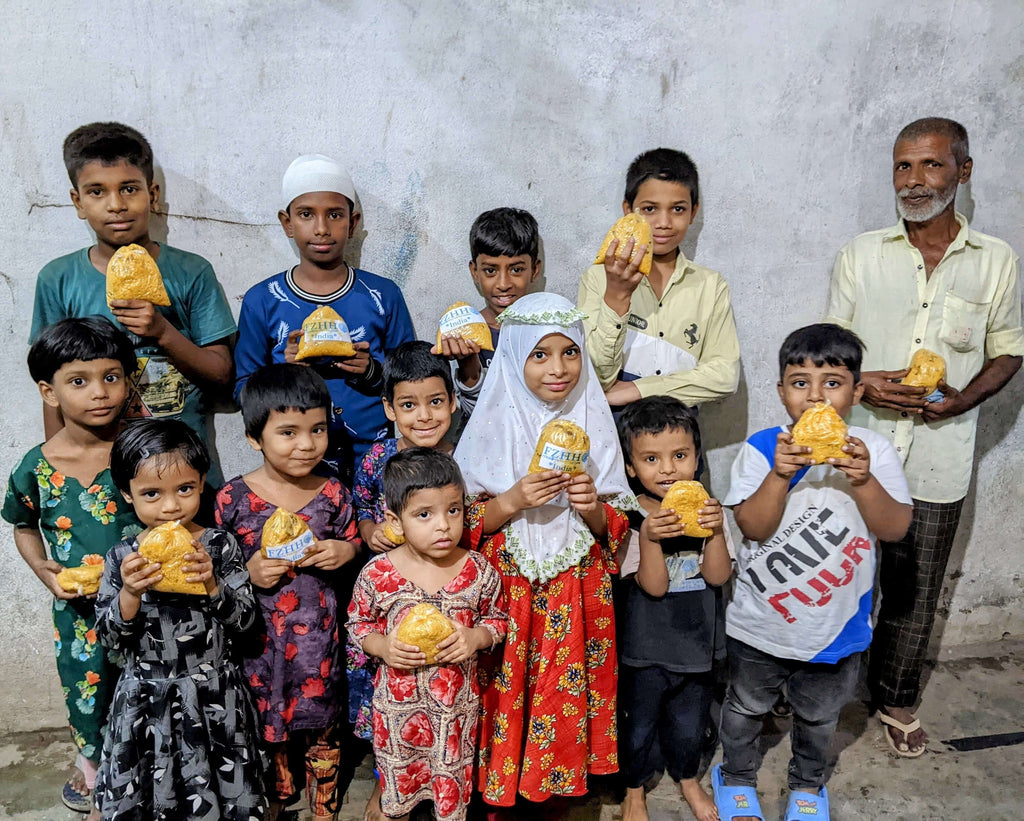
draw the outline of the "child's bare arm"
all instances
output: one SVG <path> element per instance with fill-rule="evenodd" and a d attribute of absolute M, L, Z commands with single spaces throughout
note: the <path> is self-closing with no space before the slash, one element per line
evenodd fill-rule
<path fill-rule="evenodd" d="M 678 517 L 672 510 L 662 510 L 647 517 L 641 526 L 639 533 L 639 564 L 636 576 L 637 583 L 649 595 L 657 597 L 664 596 L 668 589 L 668 571 L 660 541 L 661 535 L 669 530 L 682 530 Z"/>
<path fill-rule="evenodd" d="M 632 295 L 645 276 L 638 269 L 647 249 L 646 243 L 637 247 L 634 239 L 629 239 L 622 249 L 617 238 L 608 247 L 605 258 L 606 286 L 604 301 L 618 316 L 625 316 L 629 311 Z"/>
<path fill-rule="evenodd" d="M 27 527 L 16 527 L 14 531 L 14 541 L 19 553 L 35 574 L 49 591 L 58 599 L 68 600 L 76 598 L 76 594 L 64 591 L 57 582 L 57 575 L 63 569 L 60 564 L 47 558 L 45 547 L 40 531 L 36 529 Z"/>
<path fill-rule="evenodd" d="M 150 587 L 162 579 L 163 575 L 158 562 L 151 562 L 137 552 L 131 552 L 125 556 L 120 567 L 120 573 L 122 585 L 119 594 L 119 606 L 121 618 L 125 621 L 131 621 L 139 612 L 142 594 Z"/>
<path fill-rule="evenodd" d="M 870 454 L 865 444 L 856 437 L 848 436 L 844 450 L 849 454 L 846 458 L 829 460 L 832 465 L 847 475 L 850 481 L 850 492 L 868 529 L 883 541 L 897 541 L 905 535 L 912 518 L 912 506 L 898 502 L 892 498 L 870 471 Z"/>
<path fill-rule="evenodd" d="M 526 475 L 508 490 L 494 497 L 486 503 L 483 521 L 483 533 L 493 533 L 499 530 L 514 516 L 524 510 L 538 507 L 550 501 L 567 488 L 571 477 L 557 471 L 550 470 Z"/>
<path fill-rule="evenodd" d="M 475 386 L 482 373 L 482 367 L 479 355 L 480 349 L 479 345 L 456 334 L 456 335 L 442 337 L 441 344 L 432 348 L 431 352 L 457 362 L 457 378 L 467 389 Z"/>
<path fill-rule="evenodd" d="M 713 531 L 712 535 L 706 539 L 702 553 L 701 574 L 707 583 L 716 586 L 722 585 L 730 578 L 732 571 L 732 563 L 724 535 L 725 519 L 721 504 L 717 499 L 708 498 L 698 515 L 698 523 L 703 527 Z"/>
<path fill-rule="evenodd" d="M 195 344 L 178 331 L 151 302 L 144 300 L 111 300 L 111 310 L 115 317 L 126 329 L 139 336 L 153 339 L 155 343 L 169 358 L 174 366 L 191 381 L 210 384 L 225 385 L 231 381 L 233 368 L 232 356 L 227 341 L 217 341 L 202 347 Z"/>
<path fill-rule="evenodd" d="M 599 500 L 593 479 L 587 472 L 573 475 L 567 488 L 567 495 L 571 506 L 581 516 L 593 535 L 599 539 L 605 539 L 608 534 L 608 517 L 604 506 Z"/>
<path fill-rule="evenodd" d="M 810 453 L 810 448 L 795 445 L 790 432 L 779 432 L 777 439 L 773 469 L 754 493 L 734 508 L 736 521 L 746 539 L 761 542 L 768 538 L 778 529 L 783 513 L 790 480 L 804 467 L 810 465 L 811 461 L 805 454 Z"/>

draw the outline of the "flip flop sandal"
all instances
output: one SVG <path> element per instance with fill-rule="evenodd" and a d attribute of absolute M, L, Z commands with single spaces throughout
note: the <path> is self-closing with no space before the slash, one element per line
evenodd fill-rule
<path fill-rule="evenodd" d="M 66 807 L 74 811 L 82 813 L 89 813 L 93 807 L 93 801 L 91 791 L 81 792 L 75 787 L 69 779 L 63 787 L 61 795 L 61 800 Z"/>
<path fill-rule="evenodd" d="M 764 819 L 758 800 L 756 789 L 751 787 L 729 786 L 724 785 L 721 769 L 721 763 L 712 770 L 712 782 L 715 804 L 719 814 L 720 821 L 730 821 L 735 818 L 750 817 Z"/>
<path fill-rule="evenodd" d="M 827 790 L 823 785 L 817 794 L 800 791 L 791 791 L 783 821 L 803 821 L 807 819 L 816 819 L 816 821 L 830 821 L 829 803 Z"/>
<path fill-rule="evenodd" d="M 921 722 L 915 717 L 911 723 L 904 724 L 879 709 L 878 716 L 883 728 L 883 733 L 890 748 L 900 757 L 913 758 L 921 757 L 926 749 L 926 743 L 916 750 L 909 748 L 905 750 L 900 750 L 888 727 L 893 727 L 903 733 L 905 739 L 913 732 L 921 728 Z"/>

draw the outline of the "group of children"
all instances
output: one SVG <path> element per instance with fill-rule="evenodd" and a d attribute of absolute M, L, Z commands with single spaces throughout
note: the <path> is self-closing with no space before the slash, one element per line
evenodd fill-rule
<path fill-rule="evenodd" d="M 698 517 L 709 538 L 690 538 L 662 500 L 675 481 L 700 479 L 704 459 L 695 405 L 731 393 L 738 379 L 738 346 L 726 284 L 719 274 L 689 262 L 678 248 L 699 207 L 697 172 L 686 155 L 662 148 L 642 155 L 630 166 L 622 211 L 642 215 L 653 229 L 651 274 L 638 272 L 646 247 L 615 248 L 582 278 L 579 303 L 529 289 L 540 272 L 538 223 L 524 211 L 504 207 L 479 216 L 471 232 L 471 276 L 482 296 L 494 352 L 456 335 L 419 343 L 401 292 L 390 280 L 346 265 L 342 253 L 360 220 L 353 183 L 341 165 L 319 154 L 297 158 L 284 175 L 279 220 L 299 251 L 300 263 L 247 291 L 237 329 L 208 262 L 151 240 L 147 222 L 159 199 L 148 142 L 132 128 L 108 123 L 80 127 L 64 143 L 74 205 L 96 234 L 96 245 L 46 265 L 37 282 L 29 367 L 43 399 L 47 438 L 14 468 L 3 509 L 21 554 L 53 596 L 58 669 L 79 754 L 63 794 L 65 804 L 97 818 L 276 818 L 305 789 L 314 818 L 335 818 L 343 796 L 345 756 L 359 737 L 372 739 L 378 779 L 366 818 L 408 818 L 420 801 L 432 801 L 435 818 L 464 819 L 475 796 L 489 819 L 535 809 L 558 818 L 596 775 L 624 772 L 626 821 L 645 818 L 644 785 L 667 768 L 698 819 L 763 818 L 755 790 L 761 722 L 783 692 L 794 710 L 788 818 L 828 817 L 827 750 L 842 706 L 852 697 L 860 653 L 869 645 L 875 538 L 897 539 L 910 523 L 910 498 L 892 445 L 866 430 L 850 428 L 844 457 L 815 466 L 784 425 L 755 434 L 742 447 L 725 501 L 707 500 Z M 835 325 L 814 325 L 791 333 L 780 350 L 779 395 L 791 422 L 827 400 L 843 415 L 860 398 L 861 341 Z M 223 482 L 205 443 L 211 397 L 232 378 L 248 442 L 264 459 L 255 471 Z M 113 251 L 134 242 L 155 257 L 173 304 L 104 299 L 104 271 Z M 139 543 L 152 528 L 177 521 L 194 537 L 184 572 L 207 596 L 155 592 L 162 566 L 139 555 Z M 552 420 L 572 420 L 590 436 L 585 472 L 527 471 L 542 430 Z M 295 363 L 305 317 L 326 304 L 346 319 L 355 355 Z M 269 557 L 261 547 L 264 526 L 278 508 L 297 514 L 315 541 L 297 561 Z M 713 668 L 727 656 L 730 677 L 721 720 L 722 763 L 713 771 L 714 800 L 698 784 L 712 731 Z M 431 656 L 396 635 L 412 607 L 436 606 L 451 628 Z M 56 575 L 92 555 L 106 558 L 95 597 L 65 592 Z M 744 542 L 734 550 L 721 505 L 732 506 Z M 732 578 L 736 587 L 727 608 L 721 587 Z"/>

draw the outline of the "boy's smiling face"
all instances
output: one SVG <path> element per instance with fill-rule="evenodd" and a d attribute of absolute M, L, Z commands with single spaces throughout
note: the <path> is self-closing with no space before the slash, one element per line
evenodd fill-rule
<path fill-rule="evenodd" d="M 623 202 L 623 214 L 636 213 L 643 217 L 651 226 L 653 238 L 653 253 L 655 257 L 673 256 L 685 237 L 696 216 L 699 205 L 694 207 L 690 188 L 682 183 L 650 178 L 640 185 L 633 203 Z"/>
<path fill-rule="evenodd" d="M 287 236 L 295 240 L 302 259 L 322 268 L 333 269 L 342 266 L 345 245 L 357 229 L 361 215 L 353 209 L 345 195 L 332 192 L 313 192 L 300 195 L 291 202 L 288 209 L 279 212 L 279 220 Z"/>
<path fill-rule="evenodd" d="M 698 467 L 699 456 L 690 432 L 680 428 L 667 428 L 657 433 L 640 433 L 632 438 L 631 456 L 626 466 L 628 475 L 636 479 L 653 498 L 662 499 L 674 482 L 693 480 Z"/>
<path fill-rule="evenodd" d="M 418 381 L 401 381 L 395 385 L 393 402 L 383 401 L 387 418 L 396 423 L 396 428 L 407 445 L 430 447 L 437 447 L 449 429 L 457 403 L 454 395 L 449 395 L 444 380 L 436 376 Z"/>
<path fill-rule="evenodd" d="M 505 255 L 497 256 L 480 254 L 468 264 L 472 277 L 485 301 L 486 305 L 482 313 L 488 324 L 495 326 L 495 317 L 528 292 L 530 286 L 539 275 L 541 264 L 525 254 L 511 257 Z"/>
<path fill-rule="evenodd" d="M 812 360 L 805 360 L 801 365 L 786 365 L 782 380 L 778 384 L 779 395 L 792 421 L 796 422 L 807 409 L 818 403 L 829 401 L 840 417 L 845 418 L 851 407 L 859 403 L 864 387 L 863 382 L 855 382 L 853 373 L 844 365 L 815 365 Z"/>
<path fill-rule="evenodd" d="M 149 241 L 149 215 L 156 210 L 159 196 L 159 186 L 155 183 L 148 183 L 142 170 L 124 161 L 108 165 L 98 161 L 92 161 L 85 164 L 79 172 L 77 186 L 71 190 L 70 195 L 79 218 L 87 221 L 97 237 L 97 241 L 111 250 L 133 243 L 145 246 Z"/>

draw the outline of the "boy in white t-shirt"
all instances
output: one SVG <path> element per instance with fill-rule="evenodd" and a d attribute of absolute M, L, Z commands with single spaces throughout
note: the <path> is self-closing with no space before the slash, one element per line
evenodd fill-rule
<path fill-rule="evenodd" d="M 862 652 L 870 645 L 876 539 L 899 540 L 911 524 L 912 502 L 898 457 L 888 439 L 865 428 L 849 427 L 844 458 L 812 466 L 807 447 L 796 446 L 787 426 L 760 431 L 747 440 L 733 465 L 730 489 L 723 504 L 734 507 L 735 519 L 743 535 L 733 600 L 726 613 L 730 682 L 722 713 L 721 734 L 724 756 L 712 777 L 720 819 L 762 819 L 755 787 L 761 756 L 757 743 L 764 719 L 784 686 L 793 709 L 792 756 L 789 768 L 790 797 L 784 819 L 829 818 L 828 797 L 824 784 L 830 743 L 842 708 L 852 697 Z M 780 351 L 779 396 L 793 423 L 814 404 L 827 401 L 844 417 L 864 392 L 859 376 L 864 345 L 855 334 L 836 325 L 818 324 L 799 329 L 788 336 Z"/>

